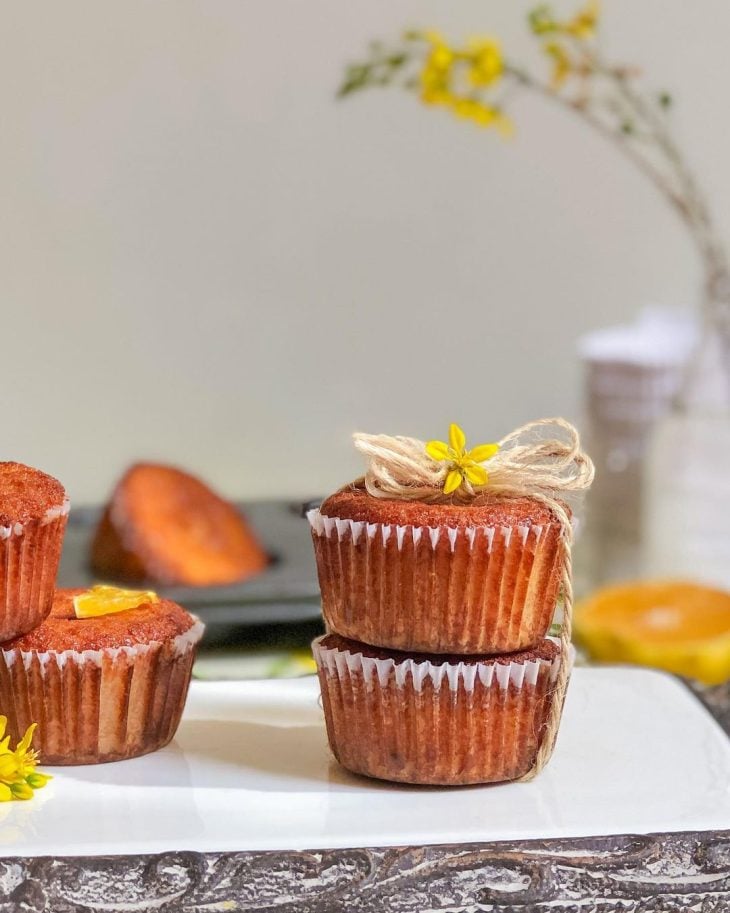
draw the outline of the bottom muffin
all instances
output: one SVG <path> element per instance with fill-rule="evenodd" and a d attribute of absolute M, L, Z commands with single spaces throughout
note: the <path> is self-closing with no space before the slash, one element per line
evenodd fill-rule
<path fill-rule="evenodd" d="M 7 730 L 12 742 L 20 738 L 31 723 L 38 723 L 34 744 L 44 765 L 79 765 L 121 760 L 149 753 L 167 744 L 175 734 L 185 703 L 197 644 L 203 633 L 203 624 L 170 600 L 147 601 L 134 608 L 98 617 L 76 618 L 73 599 L 85 590 L 58 590 L 49 618 L 33 631 L 0 646 L 0 712 L 8 717 Z"/>
<path fill-rule="evenodd" d="M 314 641 L 313 650 L 318 669 L 329 742 L 335 756 L 342 766 L 356 773 L 382 779 L 416 784 L 461 785 L 518 779 L 527 773 L 533 764 L 545 730 L 561 658 L 559 644 L 547 638 L 532 650 L 494 656 L 452 656 L 409 654 L 374 648 L 330 633 Z"/>

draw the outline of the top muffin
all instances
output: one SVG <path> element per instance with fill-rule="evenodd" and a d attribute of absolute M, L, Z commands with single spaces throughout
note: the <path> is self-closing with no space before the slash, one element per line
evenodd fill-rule
<path fill-rule="evenodd" d="M 0 526 L 10 527 L 17 523 L 24 524 L 30 521 L 46 519 L 51 511 L 64 509 L 67 502 L 65 489 L 55 478 L 39 470 L 17 462 L 0 462 Z"/>
<path fill-rule="evenodd" d="M 388 649 L 433 654 L 488 654 L 526 650 L 541 642 L 548 630 L 555 610 L 564 559 L 560 523 L 548 506 L 538 499 L 526 497 L 498 497 L 488 491 L 476 493 L 469 502 L 433 502 L 374 497 L 356 484 L 329 496 L 310 516 L 325 621 L 329 630 L 348 638 Z"/>
<path fill-rule="evenodd" d="M 69 507 L 64 487 L 53 477 L 37 469 L 15 462 L 0 462 L 0 642 L 24 634 L 40 624 L 50 611 Z"/>

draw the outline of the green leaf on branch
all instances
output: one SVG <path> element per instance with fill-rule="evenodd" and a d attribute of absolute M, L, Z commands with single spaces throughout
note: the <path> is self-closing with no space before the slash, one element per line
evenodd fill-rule
<path fill-rule="evenodd" d="M 541 4 L 529 12 L 528 17 L 528 21 L 530 28 L 535 35 L 542 35 L 557 31 L 557 23 L 554 17 L 550 6 L 546 4 Z"/>
<path fill-rule="evenodd" d="M 337 92 L 337 97 L 345 97 L 367 86 L 370 80 L 371 68 L 367 63 L 360 65 L 352 65 L 347 68 L 343 82 Z"/>

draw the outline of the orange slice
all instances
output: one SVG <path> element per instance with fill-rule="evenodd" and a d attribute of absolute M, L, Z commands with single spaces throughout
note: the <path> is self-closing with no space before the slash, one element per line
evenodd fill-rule
<path fill-rule="evenodd" d="M 612 662 L 628 662 L 660 668 L 710 684 L 718 684 L 730 678 L 730 593 L 694 584 L 676 581 L 652 581 L 631 583 L 602 589 L 576 606 L 574 624 L 576 639 L 588 652 L 593 659 Z"/>
<path fill-rule="evenodd" d="M 158 602 L 159 598 L 155 592 L 125 589 L 107 585 L 96 585 L 85 592 L 73 598 L 74 610 L 77 618 L 92 618 L 125 611 L 135 608 L 141 605 Z"/>

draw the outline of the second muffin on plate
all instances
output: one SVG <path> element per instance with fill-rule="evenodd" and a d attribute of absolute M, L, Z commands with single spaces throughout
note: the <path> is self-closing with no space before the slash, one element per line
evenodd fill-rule
<path fill-rule="evenodd" d="M 45 765 L 91 764 L 132 758 L 162 748 L 175 734 L 185 703 L 197 645 L 203 633 L 203 623 L 176 604 L 148 593 L 104 587 L 91 590 L 57 590 L 50 616 L 33 631 L 0 646 L 0 706 L 7 717 L 7 733 L 17 741 L 32 723 L 39 723 L 35 742 Z M 91 602 L 93 612 L 112 608 L 112 613 L 81 617 Z"/>

